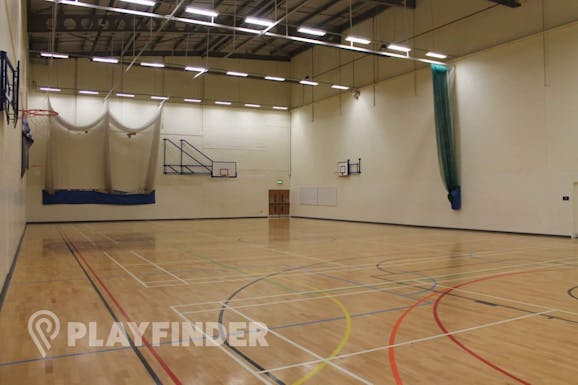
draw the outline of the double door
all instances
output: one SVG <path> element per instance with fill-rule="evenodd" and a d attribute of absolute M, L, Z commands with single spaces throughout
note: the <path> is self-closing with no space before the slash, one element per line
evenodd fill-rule
<path fill-rule="evenodd" d="M 269 216 L 288 216 L 290 212 L 290 190 L 269 190 Z"/>

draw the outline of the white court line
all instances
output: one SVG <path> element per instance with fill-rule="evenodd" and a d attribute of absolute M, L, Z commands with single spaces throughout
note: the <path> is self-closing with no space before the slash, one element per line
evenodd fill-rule
<path fill-rule="evenodd" d="M 107 252 L 105 251 L 103 251 L 104 255 L 105 255 L 126 272 L 134 279 L 142 285 L 143 287 L 148 288 L 148 285 L 137 277 L 137 276 L 130 271 L 120 263 Z"/>
<path fill-rule="evenodd" d="M 340 263 L 324 260 L 320 258 L 312 257 L 295 253 L 288 252 L 276 249 L 261 245 L 257 243 L 244 243 L 249 247 L 261 249 L 270 250 L 278 253 L 287 255 L 300 257 L 327 263 L 332 264 L 343 266 L 348 266 Z M 202 232 L 196 232 L 208 235 L 214 238 L 224 240 L 229 239 L 224 237 Z"/>
<path fill-rule="evenodd" d="M 300 302 L 313 301 L 327 298 L 326 294 L 320 296 L 305 298 L 297 298 L 289 300 L 275 301 L 253 304 L 240 305 L 235 307 L 237 309 L 249 308 L 254 307 L 268 306 L 291 303 Z M 349 293 L 335 294 L 331 295 L 334 297 L 341 297 L 371 293 L 375 293 L 375 287 L 370 290 L 363 290 Z M 481 277 L 485 277 L 485 274 L 481 274 L 477 275 L 464 277 L 452 278 L 439 280 L 438 282 L 449 282 Z M 193 314 L 220 310 L 220 306 L 219 308 L 206 309 L 187 311 L 181 312 L 184 314 Z M 514 271 L 506 271 L 503 273 L 512 273 L 536 270 L 545 266 L 539 266 L 534 268 Z M 387 287 L 381 289 L 407 288 L 406 284 L 394 287 Z M 535 307 L 539 307 L 551 310 L 556 310 L 549 307 L 534 305 Z M 359 285 L 355 288 L 366 287 L 372 287 L 369 285 Z M 182 307 L 182 305 L 173 305 L 176 307 Z M 545 265 L 548 266 L 560 266 L 558 265 Z"/>
<path fill-rule="evenodd" d="M 268 332 L 274 335 L 293 346 L 325 363 L 364 384 L 368 385 L 372 385 L 372 383 L 368 381 L 348 370 L 319 355 L 314 352 L 295 342 L 279 333 L 274 330 L 269 329 L 266 325 L 262 324 Z M 233 308 L 229 307 L 226 303 L 222 302 L 222 305 L 246 319 L 251 322 L 258 322 L 241 312 Z"/>
<path fill-rule="evenodd" d="M 334 267 L 317 269 L 310 267 L 305 267 L 289 271 L 283 274 L 284 276 L 293 275 L 309 275 L 321 272 L 345 272 L 372 269 L 375 267 L 376 263 L 366 263 L 368 264 L 348 265 L 344 265 L 348 267 Z M 236 274 L 238 275 L 213 276 L 198 278 L 185 279 L 190 284 L 194 284 L 197 282 L 205 283 L 205 280 L 213 283 L 246 281 L 246 277 L 260 277 L 269 274 L 278 273 L 278 271 L 270 271 L 272 272 L 256 273 L 247 276 Z M 444 256 L 431 257 L 415 258 L 408 262 L 401 258 L 391 260 L 391 262 L 402 262 L 400 263 L 390 263 L 384 266 L 389 267 L 410 266 L 438 260 L 444 258 Z M 387 255 L 371 255 L 373 256 L 361 257 L 362 258 L 387 258 Z M 499 259 L 495 261 L 483 259 L 489 263 L 500 263 Z M 494 254 L 487 254 L 486 256 L 498 255 L 502 253 L 496 253 Z M 407 274 L 413 272 L 400 272 L 396 274 Z M 238 278 L 240 279 L 230 280 L 227 278 Z M 222 261 L 216 260 L 217 261 L 222 263 Z M 539 261 L 531 261 L 534 262 L 541 262 Z"/>
<path fill-rule="evenodd" d="M 351 357 L 403 346 L 429 341 L 452 335 L 455 335 L 478 330 L 503 324 L 512 322 L 556 312 L 556 310 L 548 310 L 541 312 L 535 313 L 503 320 L 454 331 L 450 332 L 402 342 L 354 352 L 340 355 L 330 358 L 324 360 L 330 360 L 330 361 L 347 358 Z M 313 360 L 313 361 L 267 369 L 266 372 L 271 372 L 280 371 L 292 368 L 304 366 L 323 362 L 323 360 Z"/>
<path fill-rule="evenodd" d="M 95 247 L 97 247 L 96 243 L 82 232 L 82 231 L 75 226 L 76 231 L 79 232 L 82 237 L 83 237 Z"/>
<path fill-rule="evenodd" d="M 470 276 L 473 274 L 497 271 L 506 273 L 538 269 L 544 266 L 551 266 L 555 262 L 564 262 L 568 259 L 574 259 L 577 257 L 567 257 L 547 262 L 536 262 L 524 264 L 504 266 L 499 268 L 486 269 L 470 271 L 465 273 L 456 273 L 427 277 L 423 277 L 395 282 L 388 282 L 371 284 L 344 286 L 333 288 L 305 291 L 294 293 L 285 293 L 234 299 L 230 301 L 238 301 L 257 300 L 282 297 L 287 296 L 295 296 L 320 293 L 326 293 L 363 287 L 368 287 L 384 289 L 401 288 L 408 287 L 407 283 L 415 282 L 420 283 L 431 278 L 438 280 L 442 278 L 460 275 L 460 277 L 453 279 L 443 279 L 439 282 L 447 281 L 460 280 L 477 277 L 485 275 Z M 183 307 L 213 304 L 220 304 L 220 301 L 209 301 L 204 302 L 176 305 L 174 307 Z M 526 267 L 528 266 L 536 266 L 535 268 L 510 271 L 504 269 L 519 267 Z M 364 292 L 374 292 L 372 290 Z"/>
<path fill-rule="evenodd" d="M 105 234 L 97 230 L 94 230 L 89 227 L 90 226 L 84 225 L 83 226 L 83 227 L 87 228 L 91 233 L 99 235 L 115 243 L 115 244 L 119 244 L 119 242 L 111 238 Z"/>
<path fill-rule="evenodd" d="M 186 285 L 188 284 L 186 281 L 167 270 L 163 268 L 157 264 L 151 261 L 145 257 L 136 252 L 131 250 L 130 252 L 134 255 L 143 260 L 149 263 L 156 268 L 165 273 L 173 277 L 177 280 L 180 281 Z"/>
<path fill-rule="evenodd" d="M 171 306 L 170 308 L 175 312 L 185 321 L 189 323 L 199 332 L 204 336 L 206 341 L 209 341 L 216 346 L 230 357 L 242 367 L 256 378 L 262 382 L 262 383 L 271 385 L 272 383 L 266 380 L 259 372 L 254 370 L 250 367 L 244 362 L 235 354 L 218 343 L 218 341 L 211 336 L 207 334 L 193 322 L 177 310 Z"/>
<path fill-rule="evenodd" d="M 369 264 L 345 265 L 350 267 L 334 267 L 317 269 L 305 266 L 301 267 L 295 266 L 294 270 L 288 271 L 282 274 L 285 277 L 291 275 L 296 275 L 303 276 L 329 272 L 348 272 L 374 269 L 376 264 L 374 263 L 367 263 Z M 279 273 L 279 271 L 270 271 L 272 272 L 256 273 L 248 275 L 241 275 L 241 274 L 217 277 L 209 277 L 185 279 L 189 285 L 211 283 L 220 283 L 244 281 L 250 278 L 258 278 L 275 273 Z M 428 257 L 408 262 L 386 264 L 386 267 L 393 267 L 417 265 L 437 260 L 441 257 Z M 398 274 L 410 274 L 414 272 L 399 272 Z M 488 261 L 488 263 L 500 263 L 500 261 Z M 177 286 L 175 285 L 167 285 L 166 287 Z M 377 258 L 381 256 L 371 256 Z M 236 278 L 231 280 L 226 278 Z M 161 288 L 166 286 L 157 286 Z M 217 279 L 219 278 L 224 278 L 226 279 Z"/>

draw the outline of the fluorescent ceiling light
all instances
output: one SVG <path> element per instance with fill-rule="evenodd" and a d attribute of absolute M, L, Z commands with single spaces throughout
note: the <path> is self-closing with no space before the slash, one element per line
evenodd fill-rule
<path fill-rule="evenodd" d="M 41 91 L 52 92 L 60 92 L 61 90 L 60 88 L 46 87 L 41 87 L 39 88 Z"/>
<path fill-rule="evenodd" d="M 403 52 L 407 53 L 411 51 L 412 49 L 408 47 L 395 44 L 390 44 L 386 46 L 388 49 L 396 51 Z"/>
<path fill-rule="evenodd" d="M 282 82 L 286 80 L 285 78 L 281 77 L 269 76 L 265 76 L 264 79 L 274 81 Z"/>
<path fill-rule="evenodd" d="M 155 1 L 149 0 L 119 0 L 123 2 L 135 4 L 147 6 L 153 6 L 155 5 Z"/>
<path fill-rule="evenodd" d="M 366 45 L 370 43 L 371 41 L 365 38 L 352 36 L 347 36 L 345 40 L 350 42 L 353 43 L 357 43 Z"/>
<path fill-rule="evenodd" d="M 91 60 L 94 62 L 98 62 L 107 63 L 116 64 L 120 61 L 119 60 L 115 58 L 97 57 L 93 57 Z"/>
<path fill-rule="evenodd" d="M 83 90 L 79 90 L 79 94 L 92 95 L 97 95 L 100 93 L 97 91 Z"/>
<path fill-rule="evenodd" d="M 435 58 L 440 59 L 446 59 L 448 56 L 444 54 L 440 53 L 432 52 L 431 51 L 426 53 L 426 56 Z"/>
<path fill-rule="evenodd" d="M 40 56 L 44 57 L 55 58 L 64 59 L 68 59 L 70 55 L 57 53 L 47 52 L 42 52 L 41 51 Z"/>
<path fill-rule="evenodd" d="M 157 100 L 166 100 L 170 99 L 168 97 L 160 96 L 151 96 L 150 99 Z"/>
<path fill-rule="evenodd" d="M 243 77 L 247 77 L 248 75 L 247 73 L 231 71 L 227 71 L 226 74 L 230 76 Z"/>
<path fill-rule="evenodd" d="M 186 72 L 187 71 L 203 73 L 208 71 L 207 69 L 203 67 L 202 67 L 189 66 L 185 67 Z"/>
<path fill-rule="evenodd" d="M 255 108 L 259 108 L 262 106 L 258 104 L 254 104 L 248 103 L 243 105 L 246 107 Z"/>
<path fill-rule="evenodd" d="M 448 65 L 446 63 L 433 60 L 425 59 L 417 58 L 419 59 L 415 59 L 418 61 L 431 64 L 436 64 L 446 66 Z"/>
<path fill-rule="evenodd" d="M 300 84 L 312 86 L 317 86 L 319 83 L 312 81 L 306 80 L 303 80 L 299 81 Z"/>
<path fill-rule="evenodd" d="M 212 17 L 216 17 L 218 16 L 218 12 L 214 11 L 214 10 L 197 8 L 193 7 L 187 7 L 186 10 L 187 13 L 195 14 L 205 16 Z"/>
<path fill-rule="evenodd" d="M 331 86 L 332 88 L 342 90 L 348 90 L 349 88 L 348 86 L 338 85 L 335 84 Z"/>
<path fill-rule="evenodd" d="M 230 105 L 233 103 L 226 101 L 215 101 L 215 104 L 222 105 Z"/>
<path fill-rule="evenodd" d="M 165 66 L 164 64 L 160 63 L 145 62 L 141 62 L 140 65 L 142 66 L 149 67 L 160 68 L 164 68 Z"/>
<path fill-rule="evenodd" d="M 184 102 L 195 103 L 201 103 L 201 100 L 199 99 L 194 99 L 187 98 L 183 99 Z"/>
<path fill-rule="evenodd" d="M 270 20 L 252 17 L 247 17 L 245 20 L 246 23 L 251 24 L 258 25 L 262 26 L 269 27 L 273 26 L 275 24 L 274 22 Z"/>
<path fill-rule="evenodd" d="M 297 31 L 304 34 L 308 34 L 318 36 L 325 36 L 327 32 L 319 29 L 304 27 L 299 27 Z"/>
<path fill-rule="evenodd" d="M 136 96 L 134 94 L 120 93 L 116 93 L 116 96 L 120 97 L 133 98 Z"/>
<path fill-rule="evenodd" d="M 282 106 L 273 106 L 273 109 L 278 110 L 288 110 L 288 107 Z"/>

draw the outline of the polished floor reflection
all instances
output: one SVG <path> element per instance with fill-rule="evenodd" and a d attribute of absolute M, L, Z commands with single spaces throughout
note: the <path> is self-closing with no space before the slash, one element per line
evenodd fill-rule
<path fill-rule="evenodd" d="M 8 384 L 324 384 L 528 384 L 569 385 L 578 379 L 578 255 L 575 240 L 562 238 L 416 228 L 301 219 L 276 218 L 227 220 L 126 222 L 29 225 L 0 316 L 0 384 Z M 152 328 L 142 330 L 143 346 L 95 346 L 94 339 L 106 339 L 113 322 L 220 322 L 226 326 L 234 322 L 258 322 L 266 324 L 268 346 L 232 346 L 229 340 L 211 347 L 219 333 L 206 332 L 200 338 L 205 346 L 177 346 L 182 335 L 167 333 L 155 347 Z M 28 318 L 38 310 L 49 310 L 58 316 L 61 328 L 43 359 L 28 331 Z M 94 323 L 93 340 L 81 338 L 69 347 L 68 322 Z"/>

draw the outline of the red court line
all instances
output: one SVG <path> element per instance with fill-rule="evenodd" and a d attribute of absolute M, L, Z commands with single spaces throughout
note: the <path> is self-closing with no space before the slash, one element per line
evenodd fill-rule
<path fill-rule="evenodd" d="M 395 356 L 395 340 L 400 327 L 406 317 L 420 304 L 432 297 L 438 295 L 438 293 L 433 293 L 419 299 L 417 302 L 401 314 L 390 333 L 388 354 L 391 371 L 397 385 L 403 385 L 403 381 L 398 369 Z M 511 276 L 540 272 L 553 271 L 553 269 L 543 269 L 541 270 L 535 270 L 507 273 L 490 276 L 477 279 L 460 284 L 448 289 L 439 295 L 434 304 L 434 317 L 438 322 L 437 313 L 437 306 L 442 298 L 452 291 L 461 287 L 482 281 Z M 450 335 L 446 335 L 455 343 L 476 358 L 493 368 L 523 384 L 530 385 L 530 384 L 484 359 L 466 347 Z M 443 333 L 448 333 L 447 329 L 443 328 Z M 438 326 L 443 327 L 443 325 L 438 324 Z"/>
<path fill-rule="evenodd" d="M 520 383 L 526 385 L 531 385 L 530 383 L 522 379 L 484 358 L 466 346 L 453 335 L 448 334 L 447 337 L 451 340 L 458 346 L 469 354 L 488 366 L 494 369 Z M 443 298 L 454 290 L 463 286 L 477 282 L 486 280 L 490 278 L 484 278 L 454 286 L 444 291 L 436 300 L 433 306 L 433 315 L 437 325 L 443 333 L 449 333 L 449 332 L 439 317 L 439 304 Z"/>
<path fill-rule="evenodd" d="M 100 278 L 76 246 L 66 235 L 62 234 L 66 241 L 70 244 L 74 251 L 83 262 L 100 285 L 123 315 L 127 322 L 133 322 L 125 310 L 120 304 L 112 293 Z M 141 335 L 142 341 L 166 373 L 176 385 L 184 385 L 181 381 L 157 352 L 145 336 Z"/>
<path fill-rule="evenodd" d="M 400 316 L 397 320 L 391 332 L 390 331 L 389 342 L 390 347 L 388 350 L 389 362 L 392 373 L 397 385 L 403 384 L 396 362 L 394 345 L 398 331 L 405 318 L 417 307 L 424 302 L 430 298 L 439 294 L 435 292 L 423 297 L 417 301 L 410 307 L 405 310 Z"/>

